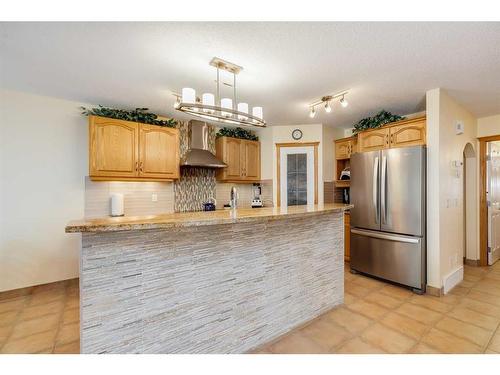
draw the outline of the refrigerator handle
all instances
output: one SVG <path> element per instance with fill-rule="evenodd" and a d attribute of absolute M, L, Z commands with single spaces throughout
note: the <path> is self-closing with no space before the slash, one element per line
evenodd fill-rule
<path fill-rule="evenodd" d="M 383 224 L 386 224 L 386 218 L 387 214 L 386 205 L 386 184 L 387 162 L 387 158 L 386 156 L 382 156 L 382 160 L 381 181 L 381 210 L 382 214 L 381 215 Z"/>
<path fill-rule="evenodd" d="M 417 244 L 420 243 L 421 238 L 415 238 L 410 237 L 391 234 L 380 232 L 364 230 L 361 230 L 353 228 L 350 233 L 368 237 L 386 240 L 398 242 Z"/>
<path fill-rule="evenodd" d="M 379 157 L 375 157 L 373 169 L 373 184 L 372 182 L 373 189 L 372 194 L 373 204 L 375 207 L 375 223 L 379 223 L 380 212 L 379 211 L 378 189 L 378 177 L 379 171 L 378 173 L 379 165 Z"/>

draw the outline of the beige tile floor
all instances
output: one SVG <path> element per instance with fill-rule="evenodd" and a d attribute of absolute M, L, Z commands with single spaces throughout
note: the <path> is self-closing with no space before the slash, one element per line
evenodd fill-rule
<path fill-rule="evenodd" d="M 16 291 L 0 293 L 0 353 L 79 353 L 79 292 L 78 279 L 43 285 Z"/>
<path fill-rule="evenodd" d="M 254 351 L 256 353 L 434 353 L 500 353 L 500 262 L 494 266 L 486 268 L 465 266 L 464 281 L 444 297 L 436 297 L 428 295 L 417 295 L 408 290 L 364 276 L 351 274 L 347 264 L 345 275 L 345 303 L 303 326 L 268 344 Z"/>
<path fill-rule="evenodd" d="M 255 353 L 500 353 L 500 263 L 492 267 L 484 268 L 465 266 L 465 280 L 445 297 L 419 296 L 405 289 L 359 275 L 350 274 L 346 265 L 345 280 L 345 304 L 330 311 L 300 328 L 256 350 Z M 78 279 L 25 289 L 21 292 L 0 293 L 0 353 L 79 353 L 79 302 Z"/>

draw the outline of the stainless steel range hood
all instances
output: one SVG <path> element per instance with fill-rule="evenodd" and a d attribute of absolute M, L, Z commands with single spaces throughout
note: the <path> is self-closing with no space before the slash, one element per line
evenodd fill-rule
<path fill-rule="evenodd" d="M 188 131 L 189 149 L 181 161 L 180 165 L 183 166 L 202 167 L 207 168 L 222 168 L 227 167 L 227 165 L 215 157 L 208 149 L 208 134 L 209 130 L 208 125 L 204 122 L 194 120 L 190 120 L 188 126 Z"/>

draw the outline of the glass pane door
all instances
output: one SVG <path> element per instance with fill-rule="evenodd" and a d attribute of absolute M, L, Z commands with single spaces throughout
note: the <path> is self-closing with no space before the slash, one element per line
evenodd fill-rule
<path fill-rule="evenodd" d="M 303 153 L 297 154 L 287 154 L 287 205 L 303 205 L 307 204 L 307 154 Z"/>
<path fill-rule="evenodd" d="M 314 147 L 308 146 L 302 147 L 283 147 L 280 151 L 280 206 L 309 205 L 314 205 L 315 184 L 314 179 Z"/>

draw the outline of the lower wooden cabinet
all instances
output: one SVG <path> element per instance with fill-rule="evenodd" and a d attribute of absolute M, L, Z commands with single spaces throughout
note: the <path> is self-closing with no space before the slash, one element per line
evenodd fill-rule
<path fill-rule="evenodd" d="M 345 212 L 344 215 L 344 258 L 346 262 L 350 261 L 350 212 Z"/>
<path fill-rule="evenodd" d="M 260 148 L 260 142 L 256 141 L 247 140 L 228 137 L 219 137 L 216 141 L 216 156 L 226 164 L 227 168 L 222 168 L 217 171 L 217 179 L 221 181 L 235 182 L 256 181 L 260 181 L 261 177 Z"/>
<path fill-rule="evenodd" d="M 89 116 L 89 175 L 92 180 L 149 181 L 156 181 L 171 180 L 179 178 L 179 133 L 177 129 L 144 124 L 95 116 Z"/>

